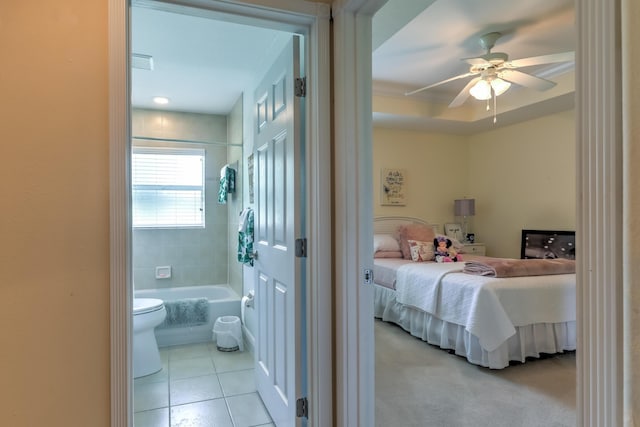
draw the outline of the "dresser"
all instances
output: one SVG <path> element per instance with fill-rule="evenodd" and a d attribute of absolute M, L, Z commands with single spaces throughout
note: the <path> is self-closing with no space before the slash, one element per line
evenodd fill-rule
<path fill-rule="evenodd" d="M 464 243 L 464 246 L 462 252 L 464 254 L 468 254 L 486 256 L 486 247 L 484 243 Z"/>

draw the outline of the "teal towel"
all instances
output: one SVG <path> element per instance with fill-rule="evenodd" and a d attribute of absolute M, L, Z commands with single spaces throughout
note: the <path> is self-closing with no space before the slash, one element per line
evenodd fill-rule
<path fill-rule="evenodd" d="M 235 177 L 236 173 L 235 170 L 227 165 L 225 165 L 220 172 L 220 184 L 218 192 L 218 203 L 222 204 L 226 204 L 228 195 L 235 192 Z"/>
<path fill-rule="evenodd" d="M 237 258 L 239 262 L 253 266 L 254 264 L 253 254 L 254 232 L 254 213 L 252 208 L 246 208 L 241 212 L 238 233 L 238 251 Z"/>

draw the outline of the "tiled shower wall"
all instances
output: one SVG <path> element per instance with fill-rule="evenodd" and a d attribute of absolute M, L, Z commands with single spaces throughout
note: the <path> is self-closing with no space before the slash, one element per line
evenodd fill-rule
<path fill-rule="evenodd" d="M 133 229 L 133 273 L 134 289 L 145 289 L 214 284 L 227 284 L 229 280 L 229 211 L 232 206 L 241 205 L 241 191 L 231 196 L 228 204 L 218 204 L 217 197 L 220 170 L 228 161 L 228 148 L 221 144 L 193 144 L 170 142 L 152 142 L 134 138 L 140 137 L 226 143 L 228 135 L 226 116 L 139 109 L 133 109 L 132 114 L 132 132 L 134 145 L 205 148 L 206 152 L 205 169 L 205 228 L 187 229 Z M 155 279 L 155 268 L 159 266 L 171 266 L 173 276 L 168 279 Z"/>

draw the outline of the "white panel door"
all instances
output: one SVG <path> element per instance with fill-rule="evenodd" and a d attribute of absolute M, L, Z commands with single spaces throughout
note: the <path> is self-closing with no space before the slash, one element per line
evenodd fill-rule
<path fill-rule="evenodd" d="M 301 314 L 303 301 L 302 258 L 295 257 L 295 239 L 302 236 L 301 219 L 304 213 L 301 201 L 303 184 L 302 163 L 301 159 L 302 145 L 300 119 L 301 98 L 294 97 L 294 81 L 300 72 L 299 37 L 294 37 L 267 72 L 262 82 L 255 91 L 255 147 L 254 156 L 256 207 L 255 211 L 254 244 L 257 255 L 254 264 L 256 291 L 255 305 L 258 323 L 255 353 L 255 365 L 257 389 L 277 427 L 300 425 L 296 413 L 296 399 L 301 396 L 302 373 L 303 359 L 302 337 L 305 325 Z"/>

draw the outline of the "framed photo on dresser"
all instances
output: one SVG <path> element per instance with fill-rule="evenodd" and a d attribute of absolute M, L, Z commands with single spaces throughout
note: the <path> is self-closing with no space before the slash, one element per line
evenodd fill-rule
<path fill-rule="evenodd" d="M 463 236 L 462 228 L 461 224 L 455 223 L 445 223 L 444 226 L 444 231 L 446 236 L 457 240 L 460 242 L 464 242 L 465 240 Z"/>

